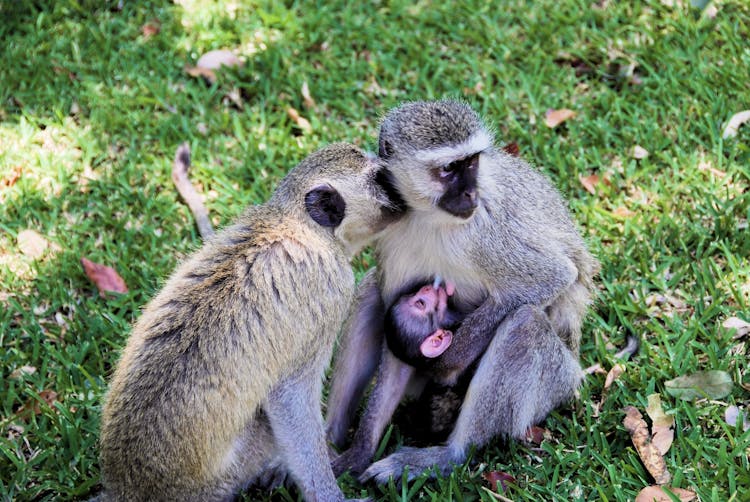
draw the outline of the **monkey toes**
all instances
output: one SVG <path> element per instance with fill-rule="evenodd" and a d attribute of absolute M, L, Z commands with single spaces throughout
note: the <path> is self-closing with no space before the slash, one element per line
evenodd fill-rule
<path fill-rule="evenodd" d="M 437 475 L 446 476 L 452 468 L 454 461 L 451 457 L 449 449 L 444 446 L 435 446 L 437 447 L 418 448 L 405 447 L 385 458 L 372 464 L 359 478 L 360 482 L 365 482 L 372 479 L 378 484 L 385 484 L 392 478 L 397 485 L 401 484 L 403 474 L 406 469 L 406 479 L 410 481 L 428 470 L 433 469 L 431 476 Z"/>

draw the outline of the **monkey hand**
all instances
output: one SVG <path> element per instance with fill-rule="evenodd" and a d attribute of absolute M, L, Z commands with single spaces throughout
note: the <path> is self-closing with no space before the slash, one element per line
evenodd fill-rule
<path fill-rule="evenodd" d="M 404 478 L 408 481 L 413 479 L 425 472 L 432 470 L 430 477 L 437 475 L 444 476 L 450 472 L 454 463 L 461 463 L 463 459 L 455 457 L 445 445 L 426 448 L 417 448 L 405 447 L 385 458 L 372 464 L 358 479 L 363 483 L 371 479 L 378 484 L 386 484 L 391 478 L 399 486 Z M 405 469 L 409 470 L 404 474 Z"/>
<path fill-rule="evenodd" d="M 332 467 L 334 474 L 337 478 L 346 471 L 349 471 L 356 476 L 362 473 L 371 463 L 372 459 L 372 455 L 355 444 L 350 448 L 341 454 L 332 461 Z"/>

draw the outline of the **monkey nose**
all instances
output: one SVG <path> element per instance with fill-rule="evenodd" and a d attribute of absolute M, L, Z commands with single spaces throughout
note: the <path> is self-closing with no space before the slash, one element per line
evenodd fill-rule
<path fill-rule="evenodd" d="M 464 197 L 469 200 L 472 205 L 476 205 L 477 195 L 476 191 L 474 190 L 464 191 Z"/>

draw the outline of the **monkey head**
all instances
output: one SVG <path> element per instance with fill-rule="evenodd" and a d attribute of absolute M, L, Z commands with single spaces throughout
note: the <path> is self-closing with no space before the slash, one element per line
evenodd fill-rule
<path fill-rule="evenodd" d="M 452 293 L 452 286 L 437 286 L 429 284 L 400 296 L 387 312 L 384 325 L 386 341 L 391 352 L 400 359 L 416 367 L 422 367 L 429 363 L 429 359 L 437 358 L 450 346 L 453 334 L 451 330 L 458 321 L 457 316 L 448 306 L 449 293 Z"/>
<path fill-rule="evenodd" d="M 341 243 L 349 256 L 353 256 L 376 237 L 387 225 L 400 217 L 403 212 L 403 206 L 379 160 L 353 145 L 338 143 L 326 147 L 308 156 L 281 181 L 270 202 L 275 202 L 283 206 L 285 201 L 300 201 L 292 205 L 304 213 L 301 217 L 310 219 L 316 224 L 332 230 L 335 239 Z"/>
<path fill-rule="evenodd" d="M 382 122 L 379 137 L 379 156 L 385 161 L 398 189 L 409 208 L 419 211 L 431 211 L 435 206 L 461 221 L 471 217 L 479 202 L 478 172 L 481 153 L 493 146 L 493 137 L 478 115 L 466 104 L 448 100 L 443 101 L 407 103 L 389 112 Z"/>

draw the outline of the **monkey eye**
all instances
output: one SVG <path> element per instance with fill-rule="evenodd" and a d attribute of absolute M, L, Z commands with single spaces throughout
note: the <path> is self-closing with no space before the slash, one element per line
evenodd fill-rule
<path fill-rule="evenodd" d="M 445 178 L 450 176 L 455 172 L 459 165 L 460 161 L 455 161 L 443 167 L 442 167 L 440 171 L 440 177 Z"/>
<path fill-rule="evenodd" d="M 419 299 L 415 301 L 415 306 L 421 310 L 424 310 L 425 306 L 425 302 L 421 299 Z"/>

